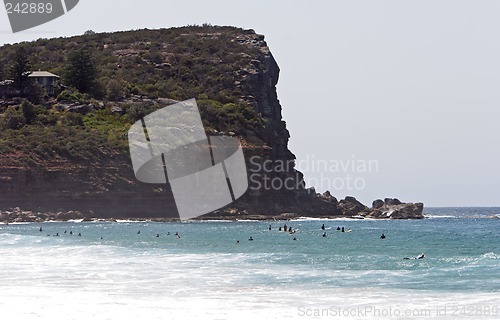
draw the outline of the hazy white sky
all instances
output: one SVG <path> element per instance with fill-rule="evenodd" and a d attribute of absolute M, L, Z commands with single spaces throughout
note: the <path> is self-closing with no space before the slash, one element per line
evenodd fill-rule
<path fill-rule="evenodd" d="M 428 206 L 500 206 L 500 150 L 499 146 L 500 92 L 500 18 L 500 1 L 427 0 L 305 1 L 170 0 L 114 1 L 81 0 L 79 5 L 66 15 L 49 23 L 19 34 L 12 34 L 5 10 L 0 10 L 0 44 L 80 34 L 89 29 L 102 32 L 208 23 L 251 28 L 264 35 L 281 69 L 278 93 L 283 109 L 283 115 L 291 133 L 290 148 L 295 153 L 309 180 L 323 181 L 317 189 L 323 191 L 329 188 L 338 199 L 351 194 L 367 204 L 376 198 L 397 197 L 404 201 L 422 201 Z M 370 161 L 378 163 L 368 172 L 358 165 L 353 169 L 348 161 L 356 161 L 357 165 Z M 327 160 L 331 167 L 326 171 L 313 170 L 313 164 L 320 165 Z M 342 165 L 350 167 L 343 171 Z"/>

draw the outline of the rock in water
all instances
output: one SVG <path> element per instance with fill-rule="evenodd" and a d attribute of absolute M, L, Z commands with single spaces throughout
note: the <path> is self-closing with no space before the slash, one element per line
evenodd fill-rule
<path fill-rule="evenodd" d="M 344 216 L 348 216 L 361 215 L 365 213 L 369 210 L 367 206 L 358 201 L 355 197 L 347 196 L 346 198 L 340 201 L 338 205 Z"/>
<path fill-rule="evenodd" d="M 397 199 L 392 199 L 386 198 L 383 205 L 381 207 L 381 200 L 374 200 L 372 209 L 368 212 L 367 217 L 376 218 L 406 219 L 420 219 L 424 218 L 423 213 L 423 203 L 402 203 Z"/>

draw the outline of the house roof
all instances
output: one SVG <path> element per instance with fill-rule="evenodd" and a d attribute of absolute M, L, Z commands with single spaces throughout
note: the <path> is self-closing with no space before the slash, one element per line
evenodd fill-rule
<path fill-rule="evenodd" d="M 60 77 L 56 75 L 46 71 L 33 71 L 32 73 L 27 76 L 30 77 L 41 77 L 56 78 L 60 78 Z"/>

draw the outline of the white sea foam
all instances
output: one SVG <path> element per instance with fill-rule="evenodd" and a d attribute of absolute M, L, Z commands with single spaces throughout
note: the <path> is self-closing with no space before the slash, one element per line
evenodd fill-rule
<path fill-rule="evenodd" d="M 443 219 L 458 218 L 457 216 L 447 215 L 436 215 L 428 214 L 424 214 L 424 218 L 429 219 Z"/>
<path fill-rule="evenodd" d="M 428 214 L 424 214 L 424 218 L 429 219 L 480 219 L 495 219 L 500 218 L 500 215 L 486 215 L 482 214 L 472 215 L 442 215 Z"/>
<path fill-rule="evenodd" d="M 303 217 L 299 217 L 294 219 L 290 219 L 290 221 L 365 221 L 363 220 L 370 221 L 376 221 L 374 220 L 380 221 L 384 221 L 388 219 L 376 219 L 363 217 L 363 219 L 360 218 L 360 216 L 355 216 L 350 218 L 346 217 L 332 218 L 323 218 Z"/>
<path fill-rule="evenodd" d="M 3 222 L 4 225 L 23 225 L 32 224 L 29 222 L 10 222 L 6 223 L 8 222 Z M 1 223 L 0 226 L 2 225 Z"/>
<path fill-rule="evenodd" d="M 118 286 L 110 282 L 104 286 L 89 286 L 85 288 L 65 288 L 36 285 L 12 288 L 0 287 L 0 295 L 4 297 L 0 303 L 3 316 L 19 319 L 59 319 L 63 320 L 82 319 L 264 319 L 327 319 L 331 318 L 350 319 L 498 319 L 498 315 L 492 315 L 498 303 L 498 294 L 479 294 L 475 295 L 422 293 L 376 290 L 368 288 L 328 290 L 272 288 L 247 285 L 239 287 L 229 286 L 214 288 L 199 288 L 195 291 L 172 287 L 169 291 L 155 292 L 156 287 L 143 288 L 149 283 L 137 283 L 129 279 L 128 283 Z"/>
<path fill-rule="evenodd" d="M 496 254 L 493 252 L 488 252 L 490 253 L 486 253 L 481 256 L 481 258 L 490 259 L 500 259 L 500 254 Z"/>
<path fill-rule="evenodd" d="M 195 223 L 233 223 L 236 221 L 232 220 L 223 220 L 212 219 L 208 220 L 188 220 L 184 222 Z M 249 219 L 248 221 L 250 221 Z"/>

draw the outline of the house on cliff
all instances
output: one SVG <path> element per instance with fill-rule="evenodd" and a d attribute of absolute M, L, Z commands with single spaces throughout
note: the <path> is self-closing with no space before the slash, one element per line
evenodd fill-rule
<path fill-rule="evenodd" d="M 45 90 L 49 95 L 53 95 L 57 94 L 60 88 L 60 84 L 59 81 L 60 77 L 56 75 L 46 71 L 34 71 L 29 74 L 28 77 L 32 82 L 32 84 L 37 85 Z"/>

